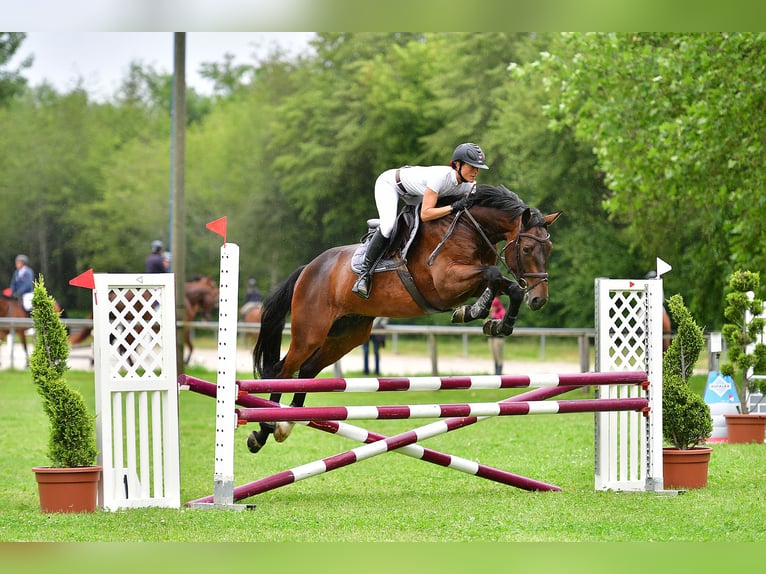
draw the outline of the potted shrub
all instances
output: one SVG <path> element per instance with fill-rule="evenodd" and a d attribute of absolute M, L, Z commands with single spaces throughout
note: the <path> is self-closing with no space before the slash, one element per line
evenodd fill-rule
<path fill-rule="evenodd" d="M 684 305 L 682 296 L 675 294 L 667 301 L 669 311 L 677 327 L 677 332 L 663 356 L 663 395 L 662 399 L 663 435 L 666 441 L 673 445 L 663 449 L 663 468 L 664 484 L 666 488 L 698 488 L 706 486 L 711 448 L 699 445 L 711 436 L 713 427 L 709 407 L 700 395 L 692 391 L 688 382 L 704 344 L 703 332 Z"/>
<path fill-rule="evenodd" d="M 731 377 L 737 389 L 740 400 L 739 414 L 724 414 L 727 424 L 729 443 L 756 442 L 763 443 L 766 425 L 766 415 L 750 413 L 749 393 L 766 394 L 766 379 L 752 376 L 766 372 L 766 345 L 757 342 L 757 337 L 763 332 L 766 321 L 758 316 L 763 313 L 762 299 L 756 295 L 760 285 L 759 273 L 748 271 L 735 271 L 730 278 L 724 313 L 725 322 L 722 328 L 722 336 L 727 344 L 726 361 L 721 366 L 722 375 Z M 748 321 L 749 314 L 752 318 Z"/>
<path fill-rule="evenodd" d="M 94 417 L 88 411 L 82 395 L 66 383 L 65 374 L 68 369 L 69 344 L 64 326 L 54 308 L 53 298 L 48 295 L 41 275 L 34 288 L 32 315 L 37 338 L 30 364 L 33 381 L 43 401 L 44 410 L 50 421 L 48 455 L 50 466 L 34 468 L 43 512 L 89 512 L 95 510 L 101 469 L 96 463 L 97 453 Z"/>

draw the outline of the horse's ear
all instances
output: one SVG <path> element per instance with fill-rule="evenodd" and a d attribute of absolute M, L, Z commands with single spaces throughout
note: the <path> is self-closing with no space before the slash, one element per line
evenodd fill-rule
<path fill-rule="evenodd" d="M 561 215 L 564 212 L 560 211 L 551 214 L 545 215 L 544 218 L 546 222 L 546 225 L 550 225 L 556 221 Z"/>
<path fill-rule="evenodd" d="M 531 218 L 531 211 L 529 207 L 525 208 L 521 216 L 521 218 L 522 228 L 526 228 Z"/>

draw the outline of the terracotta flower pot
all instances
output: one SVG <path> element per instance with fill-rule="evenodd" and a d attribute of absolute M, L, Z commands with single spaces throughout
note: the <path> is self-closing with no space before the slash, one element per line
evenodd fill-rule
<path fill-rule="evenodd" d="M 41 511 L 48 513 L 94 512 L 97 504 L 98 486 L 102 469 L 101 465 L 92 467 L 59 468 L 49 467 L 36 467 L 32 469 L 36 476 L 39 494 Z"/>
<path fill-rule="evenodd" d="M 672 447 L 665 447 L 663 451 L 663 475 L 665 488 L 693 489 L 707 486 L 709 461 L 713 449 L 708 447 L 697 447 L 687 450 L 682 450 Z"/>
<path fill-rule="evenodd" d="M 728 442 L 738 444 L 755 442 L 756 443 L 763 444 L 766 434 L 766 415 L 762 414 L 724 414 L 727 426 Z"/>

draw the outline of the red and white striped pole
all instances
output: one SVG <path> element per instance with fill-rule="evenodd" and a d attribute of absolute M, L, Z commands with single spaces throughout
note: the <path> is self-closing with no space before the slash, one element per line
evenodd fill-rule
<path fill-rule="evenodd" d="M 559 491 L 560 487 L 463 458 L 424 447 L 418 444 L 411 444 L 396 450 L 395 452 L 441 466 L 449 468 L 490 480 L 530 491 Z M 347 423 L 334 421 L 308 422 L 309 427 L 364 443 L 371 443 L 388 437 Z M 189 390 L 212 397 L 216 395 L 216 385 L 187 375 L 180 375 L 179 384 L 188 386 Z M 507 400 L 542 400 L 565 393 L 578 387 L 556 387 L 535 390 Z M 268 400 L 250 395 L 242 395 L 236 400 L 239 405 L 253 408 L 278 406 L 280 404 Z"/>
<path fill-rule="evenodd" d="M 642 371 L 626 371 L 622 372 L 596 372 L 565 374 L 498 375 L 396 378 L 332 378 L 310 379 L 271 379 L 237 380 L 239 389 L 251 393 L 359 392 L 420 391 L 517 388 L 629 384 L 647 384 L 647 374 Z"/>
<path fill-rule="evenodd" d="M 248 408 L 237 409 L 238 420 L 250 422 L 353 420 L 380 420 L 457 417 L 482 417 L 591 412 L 638 411 L 648 408 L 647 398 L 636 397 L 617 399 L 590 399 L 555 401 L 516 401 L 511 403 L 497 402 L 453 404 L 390 405 L 378 406 L 348 406 Z"/>

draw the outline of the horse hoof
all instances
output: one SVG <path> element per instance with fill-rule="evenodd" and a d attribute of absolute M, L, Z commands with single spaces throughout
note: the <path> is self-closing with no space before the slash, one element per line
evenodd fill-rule
<path fill-rule="evenodd" d="M 256 431 L 252 431 L 249 435 L 247 439 L 247 447 L 251 453 L 258 453 L 263 447 L 265 443 L 260 443 L 257 437 Z"/>
<path fill-rule="evenodd" d="M 285 441 L 289 436 L 293 429 L 295 422 L 279 422 L 276 426 L 274 433 L 274 437 L 275 441 L 280 443 Z"/>
<path fill-rule="evenodd" d="M 451 319 L 451 323 L 465 323 L 466 321 L 465 316 L 466 318 L 466 313 L 469 307 L 467 306 L 463 306 L 456 308 L 453 312 Z"/>
<path fill-rule="evenodd" d="M 502 331 L 501 325 L 501 321 L 495 320 L 489 320 L 484 323 L 482 329 L 483 333 L 487 336 L 494 337 L 500 337 L 509 335 L 512 330 L 507 333 Z"/>

